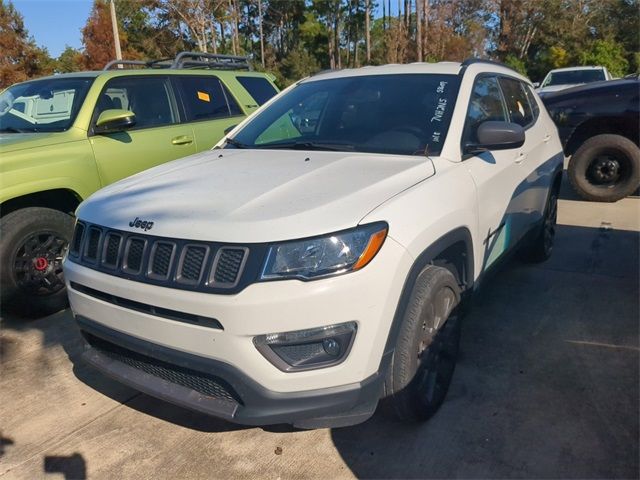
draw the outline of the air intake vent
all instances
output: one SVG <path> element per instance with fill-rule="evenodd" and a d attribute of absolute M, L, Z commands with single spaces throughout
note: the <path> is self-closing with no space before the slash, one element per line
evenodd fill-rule
<path fill-rule="evenodd" d="M 236 285 L 238 281 L 240 272 L 246 260 L 248 249 L 244 248 L 238 248 L 224 247 L 219 250 L 215 260 L 211 284 L 214 286 L 227 287 L 231 287 Z"/>
<path fill-rule="evenodd" d="M 109 233 L 106 237 L 104 249 L 103 264 L 107 266 L 112 268 L 116 268 L 118 263 L 119 253 L 122 238 L 119 234 Z"/>
<path fill-rule="evenodd" d="M 77 256 L 80 254 L 85 227 L 83 223 L 77 222 L 76 225 L 73 238 L 71 243 L 70 254 Z"/>
<path fill-rule="evenodd" d="M 140 273 L 142 265 L 145 244 L 145 240 L 138 238 L 130 238 L 125 252 L 126 258 L 126 263 L 123 269 L 128 273 Z"/>
<path fill-rule="evenodd" d="M 92 226 L 89 230 L 85 253 L 85 258 L 91 261 L 96 261 L 98 257 L 98 250 L 100 239 L 101 233 L 101 229 Z"/>
<path fill-rule="evenodd" d="M 163 242 L 156 242 L 152 250 L 149 271 L 149 275 L 151 278 L 162 279 L 168 278 L 175 250 L 175 246 L 173 243 Z"/>
<path fill-rule="evenodd" d="M 178 278 L 178 282 L 197 284 L 200 280 L 204 262 L 208 252 L 208 248 L 204 246 L 199 246 L 189 245 L 184 248 L 180 266 L 180 272 Z"/>

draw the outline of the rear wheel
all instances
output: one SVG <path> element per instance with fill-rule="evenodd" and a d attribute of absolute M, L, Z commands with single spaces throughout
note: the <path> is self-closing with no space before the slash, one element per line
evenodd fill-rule
<path fill-rule="evenodd" d="M 459 287 L 453 274 L 448 269 L 429 265 L 425 268 L 416 279 L 400 329 L 393 356 L 393 360 L 386 379 L 385 389 L 398 417 L 403 420 L 424 421 L 431 417 L 441 405 L 446 395 L 454 372 L 460 337 L 460 322 L 456 308 L 460 301 Z"/>
<path fill-rule="evenodd" d="M 36 207 L 31 207 L 12 212 L 0 220 L 0 266 L 0 289 L 3 309 L 27 316 L 51 314 L 66 307 L 67 303 L 66 291 L 62 273 L 62 258 L 72 235 L 73 225 L 73 218 L 69 215 L 56 210 Z"/>
<path fill-rule="evenodd" d="M 620 135 L 602 134 L 593 137 L 584 142 L 572 156 L 568 168 L 568 176 L 575 190 L 584 198 L 591 201 L 612 202 L 619 200 L 633 193 L 640 185 L 640 149 L 630 140 Z"/>

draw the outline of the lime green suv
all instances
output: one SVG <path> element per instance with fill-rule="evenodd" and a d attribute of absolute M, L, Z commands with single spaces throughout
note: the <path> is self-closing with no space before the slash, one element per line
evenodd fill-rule
<path fill-rule="evenodd" d="M 211 148 L 232 127 L 278 92 L 268 74 L 251 71 L 246 59 L 240 57 L 182 52 L 172 61 L 122 61 L 109 63 L 103 71 L 57 75 L 14 85 L 0 93 L 0 290 L 3 307 L 25 314 L 48 314 L 66 306 L 66 294 L 62 277 L 62 257 L 71 236 L 73 221 L 72 213 L 81 201 L 95 191 L 113 182 L 159 164 Z"/>

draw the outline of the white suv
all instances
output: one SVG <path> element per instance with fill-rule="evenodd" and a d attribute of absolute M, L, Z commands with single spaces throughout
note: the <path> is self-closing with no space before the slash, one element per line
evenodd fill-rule
<path fill-rule="evenodd" d="M 234 129 L 214 150 L 154 168 L 101 190 L 79 207 L 77 225 L 64 266 L 71 305 L 87 343 L 86 360 L 117 380 L 174 403 L 242 424 L 290 423 L 303 428 L 350 425 L 369 419 L 382 397 L 393 403 L 400 418 L 418 420 L 430 417 L 444 399 L 455 365 L 462 307 L 488 271 L 517 248 L 524 257 L 541 262 L 551 254 L 563 157 L 556 129 L 526 78 L 501 65 L 474 60 L 461 63 L 393 65 L 323 73 L 296 83 Z"/>

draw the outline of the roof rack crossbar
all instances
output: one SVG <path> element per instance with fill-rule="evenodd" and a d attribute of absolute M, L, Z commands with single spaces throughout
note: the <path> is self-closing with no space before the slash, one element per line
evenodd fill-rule
<path fill-rule="evenodd" d="M 175 58 L 169 58 L 145 61 L 141 60 L 112 60 L 106 64 L 103 70 L 109 70 L 115 68 L 121 68 L 125 66 L 137 66 L 151 68 L 165 68 L 172 69 L 195 68 L 206 68 L 228 70 L 253 70 L 247 57 L 231 55 L 213 54 L 201 52 L 188 52 L 184 51 L 177 54 Z"/>
<path fill-rule="evenodd" d="M 175 69 L 191 66 L 221 68 L 242 69 L 251 70 L 251 67 L 246 57 L 230 55 L 215 54 L 200 52 L 187 52 L 185 51 L 178 54 L 175 58 L 170 68 Z"/>

